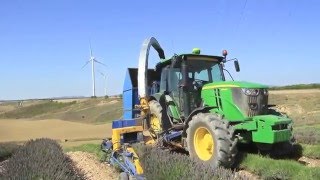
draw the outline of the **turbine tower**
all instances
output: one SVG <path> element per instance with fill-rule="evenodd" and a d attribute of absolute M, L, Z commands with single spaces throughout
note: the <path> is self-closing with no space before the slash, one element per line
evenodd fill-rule
<path fill-rule="evenodd" d="M 95 63 L 98 63 L 102 65 L 106 66 L 106 65 L 102 63 L 97 60 L 96 59 L 93 55 L 91 46 L 91 42 L 90 44 L 90 58 L 85 64 L 82 68 L 84 68 L 87 64 L 91 62 L 92 68 L 92 97 L 96 97 L 95 88 Z"/>
<path fill-rule="evenodd" d="M 104 86 L 105 93 L 105 98 L 107 95 L 107 77 L 104 73 L 100 72 L 100 73 L 102 76 L 105 82 L 104 83 L 105 88 Z"/>

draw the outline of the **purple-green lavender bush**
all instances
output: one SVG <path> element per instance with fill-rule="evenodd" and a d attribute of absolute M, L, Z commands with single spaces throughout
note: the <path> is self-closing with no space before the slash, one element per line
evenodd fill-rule
<path fill-rule="evenodd" d="M 43 138 L 42 139 L 30 140 L 25 145 L 15 152 L 5 165 L 5 171 L 0 174 L 0 179 L 24 179 L 28 180 L 39 179 L 56 179 L 63 180 L 84 179 L 83 174 L 72 165 L 72 161 L 64 154 L 60 145 L 55 141 L 51 139 Z"/>
<path fill-rule="evenodd" d="M 139 157 L 141 163 L 144 170 L 144 174 L 147 180 L 173 180 L 177 179 L 192 180 L 205 180 L 220 179 L 224 180 L 235 179 L 245 179 L 247 178 L 235 174 L 234 171 L 228 169 L 220 168 L 213 169 L 211 166 L 207 166 L 202 163 L 192 159 L 188 156 L 184 154 L 173 152 L 165 151 L 161 149 L 153 147 L 149 147 L 140 144 L 136 144 L 132 147 L 134 147 Z"/>

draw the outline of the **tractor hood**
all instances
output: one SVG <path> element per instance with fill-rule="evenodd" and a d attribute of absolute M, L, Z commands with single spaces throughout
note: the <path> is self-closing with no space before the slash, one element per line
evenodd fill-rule
<path fill-rule="evenodd" d="M 207 89 L 224 88 L 258 88 L 268 88 L 268 86 L 256 83 L 247 82 L 243 81 L 220 81 L 222 82 L 217 82 L 205 84 L 202 89 L 204 90 Z"/>

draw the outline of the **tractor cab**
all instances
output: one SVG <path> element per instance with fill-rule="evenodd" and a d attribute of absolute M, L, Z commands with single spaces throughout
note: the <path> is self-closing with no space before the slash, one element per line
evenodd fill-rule
<path fill-rule="evenodd" d="M 222 81 L 225 81 L 222 62 L 225 57 L 217 56 L 212 56 L 196 54 L 183 54 L 181 55 L 176 55 L 169 59 L 161 62 L 157 64 L 156 69 L 161 74 L 160 91 L 161 95 L 164 91 L 165 92 L 172 97 L 173 100 L 179 108 L 179 112 L 182 116 L 186 117 L 195 109 L 202 106 L 201 90 L 204 85 L 210 83 Z"/>

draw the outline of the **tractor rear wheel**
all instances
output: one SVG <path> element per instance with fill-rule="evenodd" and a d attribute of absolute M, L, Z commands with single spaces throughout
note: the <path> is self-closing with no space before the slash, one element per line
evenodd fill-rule
<path fill-rule="evenodd" d="M 237 139 L 234 135 L 234 131 L 227 121 L 223 119 L 218 115 L 210 113 L 200 113 L 194 116 L 193 116 L 191 121 L 189 122 L 189 126 L 187 130 L 187 137 L 186 141 L 189 152 L 191 158 L 194 158 L 203 162 L 208 165 L 212 166 L 214 168 L 221 166 L 228 168 L 232 166 L 234 163 L 237 152 Z"/>
<path fill-rule="evenodd" d="M 160 103 L 155 100 L 151 100 L 149 103 L 150 113 L 148 124 L 149 128 L 148 126 L 150 132 L 152 136 L 156 138 L 159 133 L 161 133 L 162 129 L 162 120 L 161 122 L 162 116 L 162 108 L 160 104 Z"/>

